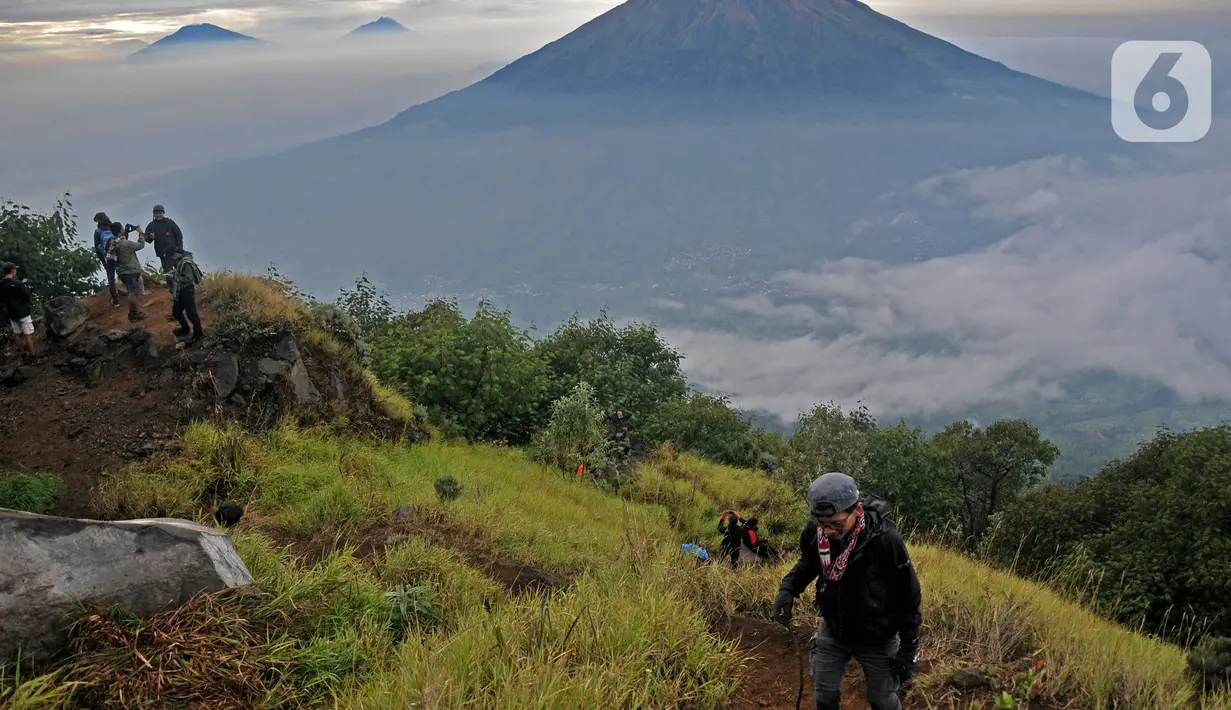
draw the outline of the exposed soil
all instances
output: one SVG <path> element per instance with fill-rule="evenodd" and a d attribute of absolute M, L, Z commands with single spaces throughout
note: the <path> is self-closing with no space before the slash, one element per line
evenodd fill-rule
<path fill-rule="evenodd" d="M 94 499 L 100 479 L 130 462 L 173 446 L 181 427 L 181 413 L 159 389 L 157 380 L 133 358 L 119 357 L 108 363 L 103 377 L 94 385 L 55 366 L 67 357 L 70 343 L 96 338 L 111 331 L 126 331 L 138 324 L 150 333 L 164 355 L 175 353 L 176 339 L 171 331 L 178 325 L 165 319 L 171 309 L 171 295 L 164 286 L 153 286 L 141 303 L 148 317 L 139 323 L 129 323 L 125 305 L 113 309 L 106 294 L 82 300 L 93 312 L 95 317 L 66 340 L 49 339 L 41 327 L 36 335 L 39 359 L 26 365 L 27 380 L 19 385 L 0 389 L 0 471 L 47 472 L 60 476 L 63 482 L 60 496 L 52 514 L 74 517 L 91 517 L 95 514 Z M 14 341 L 6 339 L 0 352 L 0 365 L 20 362 Z M 207 328 L 213 322 L 214 312 L 204 300 L 198 306 Z"/>

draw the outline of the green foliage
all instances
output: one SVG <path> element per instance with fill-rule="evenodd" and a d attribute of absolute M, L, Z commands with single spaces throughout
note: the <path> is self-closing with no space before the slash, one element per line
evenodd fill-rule
<path fill-rule="evenodd" d="M 370 337 L 388 327 L 394 322 L 395 312 L 386 295 L 375 288 L 365 273 L 356 281 L 354 290 L 343 289 L 336 305 L 349 314 L 362 336 Z"/>
<path fill-rule="evenodd" d="M 531 452 L 536 461 L 567 474 L 575 473 L 581 465 L 585 465 L 587 471 L 599 475 L 612 468 L 613 450 L 608 436 L 604 413 L 597 403 L 594 388 L 585 382 L 580 382 L 571 392 L 554 403 L 549 424 L 537 433 L 533 442 Z"/>
<path fill-rule="evenodd" d="M 1005 564 L 1016 564 L 1019 571 L 1029 576 L 1048 577 L 1059 559 L 1080 557 L 1084 567 L 1097 573 L 1086 593 L 1088 601 L 1115 618 L 1173 636 L 1182 634 L 1184 622 L 1207 627 L 1211 633 L 1231 635 L 1231 558 L 1231 426 L 1225 425 L 1178 434 L 1164 430 L 1131 457 L 1109 463 L 1099 474 L 1072 488 L 1049 487 L 1030 493 L 1017 505 L 1006 511 L 988 551 Z"/>
<path fill-rule="evenodd" d="M 789 440 L 789 448 L 783 457 L 781 475 L 803 492 L 812 480 L 827 471 L 841 471 L 859 480 L 864 479 L 869 455 L 869 434 L 876 430 L 876 423 L 866 407 L 861 406 L 847 413 L 833 401 L 816 406 L 811 412 L 800 415 L 797 431 Z"/>
<path fill-rule="evenodd" d="M 418 633 L 429 633 L 439 627 L 443 620 L 443 614 L 434 589 L 424 585 L 400 585 L 384 595 L 390 605 L 390 620 L 389 627 L 396 643 L 402 642 L 409 632 Z"/>
<path fill-rule="evenodd" d="M 1022 493 L 1044 479 L 1049 468 L 1059 455 L 1058 449 L 1040 436 L 1038 429 L 1027 420 L 997 420 L 983 430 L 967 421 L 955 422 L 933 437 L 933 446 L 947 458 L 961 494 L 960 516 L 964 538 L 972 542 L 981 540 L 987 532 L 995 516 L 1019 498 Z"/>
<path fill-rule="evenodd" d="M 1206 640 L 1190 652 L 1187 661 L 1190 671 L 1204 687 L 1216 688 L 1221 687 L 1231 687 L 1231 638 L 1214 637 Z"/>
<path fill-rule="evenodd" d="M 61 480 L 53 475 L 42 473 L 29 474 L 23 473 L 0 474 L 0 507 L 31 513 L 44 514 L 53 507 L 60 490 Z"/>
<path fill-rule="evenodd" d="M 242 347 L 253 341 L 301 330 L 309 320 L 308 308 L 293 284 L 280 276 L 271 267 L 269 276 L 257 276 L 233 272 L 219 272 L 211 274 L 203 281 L 202 289 L 211 295 L 218 317 L 213 329 L 216 336 L 222 339 L 229 340 Z"/>
<path fill-rule="evenodd" d="M 475 439 L 525 444 L 544 417 L 548 368 L 532 347 L 529 334 L 511 324 L 508 311 L 498 311 L 486 301 L 480 303 L 473 317 L 467 321 L 455 302 L 435 301 L 420 312 L 405 314 L 373 337 L 373 366 L 383 379 L 399 384 L 416 404 L 428 408 L 431 420 L 441 426 L 445 433 Z"/>
<path fill-rule="evenodd" d="M 575 316 L 556 330 L 552 335 L 536 344 L 535 350 L 549 365 L 552 375 L 549 392 L 551 402 L 571 392 L 582 380 L 593 386 L 599 406 L 608 411 L 621 408 L 645 418 L 666 400 L 686 394 L 686 381 L 681 368 L 682 355 L 668 345 L 653 325 L 634 322 L 618 328 L 605 311 L 597 318 L 584 322 Z"/>
<path fill-rule="evenodd" d="M 359 326 L 355 320 L 348 312 L 338 305 L 324 302 L 315 302 L 310 305 L 309 311 L 313 321 L 352 351 L 362 362 L 366 363 L 370 354 L 370 348 L 364 340 Z"/>
<path fill-rule="evenodd" d="M 66 194 L 56 202 L 55 210 L 46 214 L 35 212 L 28 207 L 8 200 L 0 201 L 0 262 L 11 262 L 19 265 L 18 275 L 29 287 L 35 303 L 40 305 L 58 296 L 83 297 L 97 292 L 102 285 L 97 276 L 99 262 L 91 246 L 79 244 L 76 220 Z"/>
<path fill-rule="evenodd" d="M 462 487 L 455 477 L 449 474 L 437 477 L 434 483 L 434 488 L 440 501 L 449 502 L 455 500 L 461 496 L 462 492 Z"/>
<path fill-rule="evenodd" d="M 694 453 L 716 462 L 739 467 L 751 468 L 761 465 L 765 468 L 777 467 L 770 452 L 776 451 L 780 437 L 756 427 L 731 407 L 727 397 L 696 393 L 687 396 L 668 399 L 648 414 L 640 433 L 653 444 L 671 442 L 680 450 Z"/>

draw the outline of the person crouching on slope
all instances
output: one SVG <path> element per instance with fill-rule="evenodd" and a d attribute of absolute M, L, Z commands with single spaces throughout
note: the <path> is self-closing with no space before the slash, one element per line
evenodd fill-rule
<path fill-rule="evenodd" d="M 173 298 L 172 316 L 181 326 L 172 332 L 177 336 L 187 336 L 191 331 L 192 337 L 189 342 L 197 342 L 203 338 L 203 330 L 197 309 L 194 287 L 202 281 L 202 272 L 193 260 L 192 254 L 181 249 L 175 249 L 172 254 L 173 267 L 171 283 Z M 192 327 L 190 332 L 189 325 L 190 321 Z"/>
<path fill-rule="evenodd" d="M 116 275 L 121 281 L 127 291 L 129 309 L 128 318 L 130 322 L 144 320 L 147 316 L 141 309 L 139 299 L 144 293 L 142 268 L 137 252 L 145 247 L 145 239 L 129 240 L 122 224 L 114 223 L 112 229 L 114 236 L 108 240 L 108 249 L 114 250 Z"/>
<path fill-rule="evenodd" d="M 897 531 L 883 502 L 863 504 L 854 479 L 842 473 L 830 472 L 813 481 L 806 494 L 812 517 L 801 534 L 801 559 L 782 581 L 772 612 L 776 621 L 789 625 L 795 597 L 800 596 L 814 579 L 818 579 L 817 603 L 822 613 L 812 652 L 815 710 L 840 710 L 841 688 L 846 665 L 853 655 L 864 670 L 868 701 L 873 710 L 900 710 L 899 689 L 912 678 L 916 668 L 921 626 L 921 588 L 902 535 Z"/>

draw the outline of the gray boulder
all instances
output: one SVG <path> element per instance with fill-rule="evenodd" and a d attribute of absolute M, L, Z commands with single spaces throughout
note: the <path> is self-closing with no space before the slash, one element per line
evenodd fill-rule
<path fill-rule="evenodd" d="M 263 358 L 258 361 L 258 370 L 263 374 L 271 377 L 281 375 L 288 369 L 289 365 L 282 361 L 269 358 Z"/>
<path fill-rule="evenodd" d="M 110 607 L 118 605 L 143 618 L 183 604 L 199 593 L 252 584 L 253 580 L 226 533 L 185 520 L 163 518 L 108 522 L 53 517 L 0 509 L 0 634 L 0 665 L 15 662 L 20 648 L 22 661 L 40 662 L 61 649 L 66 639 L 65 619 L 74 613 L 78 600 Z"/>
<path fill-rule="evenodd" d="M 234 391 L 239 379 L 239 363 L 237 357 L 231 353 L 224 353 L 208 360 L 206 367 L 212 373 L 216 396 L 220 399 L 225 399 Z"/>
<path fill-rule="evenodd" d="M 295 338 L 290 335 L 285 335 L 277 344 L 274 349 L 274 358 L 285 361 L 289 363 L 293 363 L 300 360 L 300 352 Z"/>
<path fill-rule="evenodd" d="M 288 379 L 293 391 L 297 404 L 306 404 L 314 402 L 319 398 L 319 394 L 312 382 L 302 360 L 297 360 L 292 366 L 287 375 Z"/>
<path fill-rule="evenodd" d="M 82 304 L 74 298 L 67 296 L 52 298 L 44 307 L 44 316 L 49 333 L 58 337 L 66 337 L 77 331 L 91 318 L 92 314 L 88 307 Z"/>

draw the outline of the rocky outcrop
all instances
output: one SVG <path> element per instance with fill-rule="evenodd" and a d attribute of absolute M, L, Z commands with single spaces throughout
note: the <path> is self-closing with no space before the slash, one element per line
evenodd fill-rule
<path fill-rule="evenodd" d="M 51 335 L 62 338 L 67 337 L 81 328 L 92 316 L 90 309 L 76 299 L 68 296 L 62 296 L 51 299 L 44 307 L 44 316 L 48 331 Z"/>
<path fill-rule="evenodd" d="M 65 619 L 75 611 L 78 600 L 109 607 L 117 605 L 143 618 L 183 604 L 195 595 L 254 583 L 226 533 L 180 519 L 154 519 L 108 522 L 52 517 L 0 509 L 0 632 L 0 665 L 16 661 L 19 649 L 23 659 L 38 663 L 61 649 L 66 637 Z"/>
<path fill-rule="evenodd" d="M 113 376 L 118 370 L 117 363 L 126 356 L 130 356 L 132 363 L 142 367 L 161 364 L 162 360 L 160 350 L 154 338 L 144 327 L 136 326 L 126 331 L 112 330 L 95 337 L 77 337 L 66 346 L 68 356 L 55 363 L 56 367 L 67 373 L 83 378 L 91 385 L 96 385 L 106 377 Z"/>

